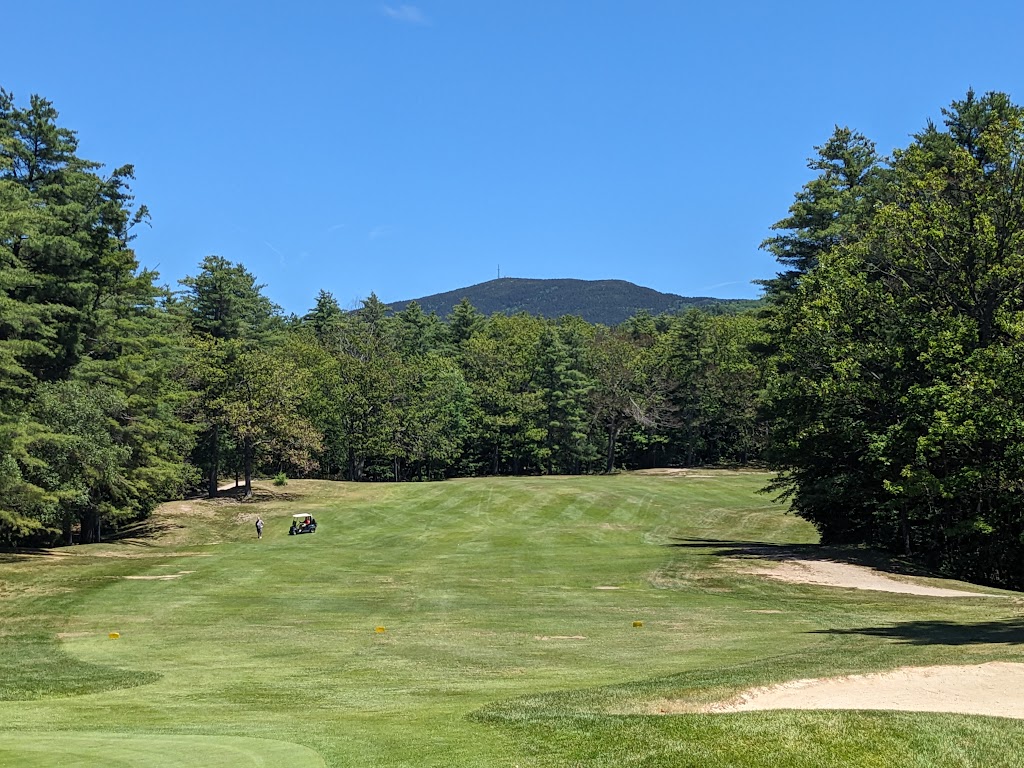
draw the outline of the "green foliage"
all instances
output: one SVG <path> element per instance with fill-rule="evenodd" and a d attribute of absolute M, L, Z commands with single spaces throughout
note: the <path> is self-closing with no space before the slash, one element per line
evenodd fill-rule
<path fill-rule="evenodd" d="M 303 322 L 311 329 L 317 341 L 328 348 L 336 347 L 338 340 L 338 336 L 343 317 L 343 313 L 337 301 L 331 293 L 321 290 L 318 295 L 316 306 L 303 318 Z"/>
<path fill-rule="evenodd" d="M 210 255 L 200 265 L 200 273 L 194 277 L 189 276 L 180 281 L 184 289 L 181 300 L 193 333 L 221 340 L 242 339 L 252 341 L 258 340 L 272 328 L 278 308 L 262 294 L 263 285 L 256 284 L 255 277 L 241 264 L 232 263 L 222 257 Z"/>
<path fill-rule="evenodd" d="M 616 467 L 616 453 L 619 436 L 624 428 L 633 426 L 650 434 L 660 425 L 669 408 L 667 398 L 669 387 L 664 370 L 649 344 L 654 339 L 642 339 L 640 344 L 626 333 L 599 328 L 588 350 L 589 365 L 595 384 L 590 393 L 590 410 L 595 423 L 603 429 L 605 434 L 605 455 L 604 472 L 612 472 Z"/>
<path fill-rule="evenodd" d="M 880 182 L 884 178 L 873 142 L 846 127 L 837 126 L 826 144 L 815 148 L 817 155 L 808 161 L 808 168 L 820 173 L 798 193 L 787 217 L 773 225 L 772 229 L 782 233 L 764 240 L 761 247 L 774 255 L 789 270 L 764 283 L 770 299 L 777 301 L 783 296 L 792 292 L 800 278 L 816 267 L 822 255 L 835 247 L 856 237 L 880 192 Z"/>
<path fill-rule="evenodd" d="M 945 111 L 945 131 L 930 124 L 907 149 L 895 153 L 877 206 L 858 215 L 855 236 L 825 252 L 780 307 L 776 329 L 781 374 L 774 399 L 778 430 L 774 448 L 776 466 L 783 471 L 777 487 L 786 492 L 798 513 L 816 524 L 826 540 L 865 542 L 916 554 L 952 574 L 997 584 L 1024 586 L 1024 458 L 1019 447 L 1024 436 L 1024 384 L 1020 373 L 1024 352 L 1024 236 L 1024 195 L 1020 181 L 1024 144 L 1024 112 L 1003 94 L 969 95 Z"/>
<path fill-rule="evenodd" d="M 720 433 L 742 424 L 741 447 L 732 451 L 721 434 L 700 452 L 674 450 L 673 392 L 682 391 L 664 351 L 674 322 L 662 312 L 676 311 L 691 301 L 616 281 L 501 281 L 481 286 L 484 313 L 463 296 L 440 309 L 411 301 L 394 313 L 372 293 L 356 313 L 344 313 L 330 292 L 321 291 L 307 316 L 286 320 L 243 264 L 208 255 L 174 295 L 156 286 L 157 274 L 140 269 L 131 246 L 133 227 L 148 221 L 148 211 L 131 196 L 132 166 L 109 169 L 78 157 L 75 132 L 58 124 L 54 105 L 35 95 L 24 108 L 0 89 L 0 541 L 13 544 L 93 539 L 146 516 L 155 503 L 201 485 L 214 497 L 222 473 L 244 474 L 248 493 L 254 470 L 368 480 L 438 479 L 467 474 L 577 473 L 662 462 L 753 455 L 761 445 L 749 436 L 749 395 L 761 380 L 738 363 L 730 369 L 739 383 L 730 389 L 721 378 L 714 420 Z M 616 309 L 602 320 L 624 326 L 611 331 L 565 313 L 588 304 Z M 694 299 L 710 318 L 747 304 Z M 723 414 L 735 406 L 744 412 L 735 419 Z M 506 301 L 497 316 L 490 300 Z"/>
<path fill-rule="evenodd" d="M 288 478 L 286 473 L 282 471 L 276 474 L 273 479 L 273 484 L 276 486 L 284 486 L 288 484 Z"/>
<path fill-rule="evenodd" d="M 98 164 L 78 158 L 75 132 L 59 126 L 53 104 L 35 95 L 25 109 L 17 106 L 9 93 L 0 90 L 0 464 L 4 491 L 0 506 L 0 541 L 49 543 L 58 530 L 67 541 L 77 529 L 84 540 L 94 539 L 103 530 L 144 516 L 156 502 L 181 491 L 189 473 L 182 461 L 192 437 L 176 413 L 177 329 L 161 310 L 162 293 L 155 285 L 156 274 L 140 269 L 130 246 L 132 228 L 149 218 L 145 206 L 134 206 L 128 185 L 134 172 L 127 164 L 101 176 Z"/>
<path fill-rule="evenodd" d="M 757 459 L 764 448 L 766 430 L 757 410 L 769 369 L 749 347 L 761 337 L 754 314 L 689 313 L 705 330 L 707 339 L 687 354 L 709 357 L 691 370 L 674 363 L 681 319 L 641 312 L 618 329 L 601 328 L 572 315 L 553 321 L 525 314 L 484 316 L 465 299 L 455 306 L 445 325 L 414 303 L 393 315 L 372 295 L 357 313 L 342 315 L 329 295 L 321 294 L 315 307 L 292 332 L 303 350 L 298 358 L 310 384 L 303 412 L 324 438 L 316 456 L 320 476 L 383 480 L 429 479 L 471 474 L 576 474 L 610 469 L 618 463 L 632 467 L 677 463 L 744 463 Z M 702 390 L 702 429 L 710 435 L 702 448 L 679 449 L 681 393 Z"/>
<path fill-rule="evenodd" d="M 251 496 L 251 481 L 254 465 L 262 461 L 282 462 L 303 472 L 312 466 L 311 457 L 319 443 L 319 436 L 301 416 L 305 372 L 275 334 L 283 328 L 278 308 L 264 296 L 253 275 L 240 264 L 234 264 L 220 257 L 210 256 L 203 260 L 199 275 L 181 280 L 184 290 L 178 308 L 190 330 L 187 369 L 193 395 L 190 411 L 200 434 L 195 459 L 205 472 L 209 496 L 216 496 L 221 463 L 227 460 L 244 473 L 246 494 Z M 330 294 L 321 294 L 317 329 L 327 339 L 336 323 Z"/>
<path fill-rule="evenodd" d="M 764 345 L 762 324 L 754 314 L 709 315 L 693 310 L 676 319 L 660 339 L 656 352 L 662 359 L 672 385 L 668 397 L 671 415 L 665 449 L 670 459 L 688 466 L 699 464 L 747 464 L 760 458 L 767 446 L 767 430 L 761 410 L 772 375 L 772 363 L 754 351 Z"/>

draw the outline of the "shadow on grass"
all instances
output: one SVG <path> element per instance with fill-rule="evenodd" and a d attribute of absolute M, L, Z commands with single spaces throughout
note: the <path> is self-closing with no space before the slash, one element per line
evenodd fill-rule
<path fill-rule="evenodd" d="M 148 518 L 124 525 L 115 530 L 104 531 L 101 543 L 120 543 L 127 546 L 148 548 L 156 546 L 156 540 L 165 534 L 184 529 L 188 526 L 176 522 L 173 517 L 158 516 Z M 298 493 L 254 487 L 252 497 L 244 498 L 244 487 L 222 489 L 212 498 L 202 495 L 190 496 L 180 501 L 196 502 L 206 505 L 211 512 L 222 507 L 247 505 L 275 502 L 289 502 L 301 499 L 302 495 Z M 32 557 L 54 557 L 69 553 L 69 549 L 76 545 L 90 542 L 75 541 L 74 545 L 60 544 L 50 548 L 18 547 L 0 547 L 0 564 L 21 562 Z"/>
<path fill-rule="evenodd" d="M 20 701 L 90 694 L 151 684 L 161 679 L 162 675 L 154 672 L 123 669 L 113 666 L 82 661 L 67 653 L 59 644 L 54 634 L 37 632 L 32 634 L 16 634 L 0 639 L 0 701 Z"/>
<path fill-rule="evenodd" d="M 194 497 L 187 500 L 205 502 L 210 504 L 227 503 L 243 503 L 248 504 L 273 501 L 289 501 L 301 498 L 299 493 L 253 486 L 251 496 L 246 497 L 244 486 L 240 486 L 219 490 L 216 497 L 210 497 L 203 495 Z"/>
<path fill-rule="evenodd" d="M 118 542 L 127 546 L 151 548 L 157 546 L 154 540 L 159 537 L 170 532 L 184 529 L 185 526 L 164 518 L 157 520 L 145 520 L 126 526 L 115 532 L 111 533 L 104 537 L 104 543 Z"/>
<path fill-rule="evenodd" d="M 5 564 L 21 562 L 27 559 L 39 557 L 57 557 L 61 555 L 61 551 L 54 549 L 32 548 L 20 547 L 16 548 L 8 547 L 0 548 L 0 564 Z"/>
<path fill-rule="evenodd" d="M 894 558 L 878 551 L 860 547 L 839 547 L 816 544 L 774 544 L 762 542 L 695 538 L 674 538 L 668 547 L 710 550 L 714 556 L 737 559 L 755 559 L 781 562 L 795 560 L 824 561 L 858 565 L 886 573 L 901 575 L 942 578 L 940 574 L 923 568 L 911 562 Z"/>
<path fill-rule="evenodd" d="M 967 624 L 944 621 L 917 621 L 900 623 L 889 626 L 837 629 L 814 630 L 808 634 L 842 635 L 861 635 L 886 639 L 903 644 L 963 646 L 977 644 L 1024 644 L 1024 619 L 1016 618 Z"/>

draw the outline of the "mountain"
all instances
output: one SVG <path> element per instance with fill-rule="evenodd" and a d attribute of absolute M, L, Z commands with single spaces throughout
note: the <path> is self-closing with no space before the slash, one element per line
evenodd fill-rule
<path fill-rule="evenodd" d="M 500 278 L 464 288 L 414 299 L 392 302 L 388 305 L 397 313 L 415 300 L 426 313 L 434 312 L 443 319 L 464 298 L 485 315 L 497 313 L 514 314 L 520 312 L 552 318 L 575 314 L 590 322 L 614 326 L 643 310 L 652 315 L 681 312 L 692 307 L 725 311 L 738 311 L 757 304 L 755 300 L 688 297 L 658 291 L 621 280 L 544 279 Z"/>

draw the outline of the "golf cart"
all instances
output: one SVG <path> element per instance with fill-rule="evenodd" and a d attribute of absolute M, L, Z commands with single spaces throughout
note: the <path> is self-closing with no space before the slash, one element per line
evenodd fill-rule
<path fill-rule="evenodd" d="M 310 514 L 304 513 L 293 514 L 292 526 L 289 531 L 289 535 L 293 535 L 309 533 L 315 533 L 317 526 L 316 520 Z"/>

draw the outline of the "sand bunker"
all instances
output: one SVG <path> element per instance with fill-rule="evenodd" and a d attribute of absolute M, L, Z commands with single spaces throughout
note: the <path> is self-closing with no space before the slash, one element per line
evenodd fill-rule
<path fill-rule="evenodd" d="M 907 667 L 884 673 L 857 675 L 836 678 L 799 680 L 744 692 L 735 699 L 708 707 L 705 711 L 715 713 L 778 709 L 842 709 L 944 712 L 996 716 L 1024 719 L 1024 663 L 992 662 L 978 665 L 957 666 Z M 681 706 L 676 712 L 685 711 Z"/>
<path fill-rule="evenodd" d="M 994 597 L 998 595 L 955 589 L 935 587 L 909 581 L 897 580 L 871 568 L 864 566 L 825 560 L 811 560 L 794 558 L 780 561 L 771 565 L 756 565 L 745 563 L 737 568 L 740 572 L 763 576 L 791 583 L 814 584 L 857 589 L 942 597 Z"/>

